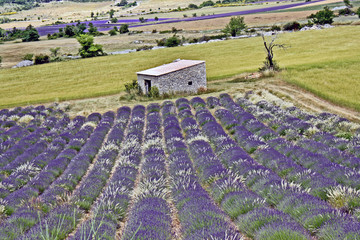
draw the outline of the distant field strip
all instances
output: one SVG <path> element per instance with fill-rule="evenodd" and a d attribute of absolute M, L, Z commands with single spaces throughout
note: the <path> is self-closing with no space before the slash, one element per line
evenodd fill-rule
<path fill-rule="evenodd" d="M 160 21 L 162 22 L 154 22 L 150 24 L 145 24 L 133 25 L 129 27 L 139 27 L 143 26 L 152 25 L 164 24 L 182 22 L 193 21 L 206 20 L 210 19 L 226 17 L 242 15 L 258 13 L 273 11 L 281 10 L 296 7 L 315 3 L 324 1 L 326 0 L 319 0 L 315 1 L 305 2 L 296 3 L 285 5 L 269 7 L 264 8 L 254 9 L 242 11 L 233 12 L 217 14 L 212 15 L 195 17 L 179 19 Z"/>
<path fill-rule="evenodd" d="M 197 45 L 138 52 L 127 54 L 93 58 L 41 65 L 17 69 L 4 69 L 0 71 L 0 107 L 7 107 L 64 100 L 87 98 L 114 94 L 124 90 L 124 84 L 136 79 L 136 72 L 170 62 L 178 58 L 184 59 L 205 60 L 206 62 L 208 80 L 220 79 L 245 72 L 257 71 L 265 58 L 265 54 L 261 37 L 245 39 L 233 40 Z M 281 67 L 290 68 L 290 74 L 285 75 L 288 81 L 305 84 L 309 89 L 319 84 L 317 78 L 307 80 L 302 77 L 302 68 L 307 67 L 310 72 L 318 66 L 331 62 L 335 65 L 348 61 L 355 62 L 344 69 L 330 67 L 327 69 L 329 77 L 316 76 L 327 84 L 345 77 L 344 72 L 351 71 L 356 72 L 360 57 L 360 46 L 354 37 L 360 34 L 360 29 L 354 25 L 323 30 L 281 34 L 276 42 L 288 44 L 292 47 L 284 51 L 275 49 L 275 57 Z M 356 94 L 358 89 L 349 87 L 349 92 L 344 93 L 343 97 L 355 102 L 360 102 L 360 96 Z M 356 81 L 354 77 L 347 79 L 349 85 Z M 331 89 L 327 88 L 322 90 L 324 94 L 330 94 Z"/>

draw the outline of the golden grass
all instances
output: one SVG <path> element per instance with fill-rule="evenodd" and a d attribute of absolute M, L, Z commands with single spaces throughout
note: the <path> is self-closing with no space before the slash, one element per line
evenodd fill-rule
<path fill-rule="evenodd" d="M 177 58 L 188 59 L 200 59 L 206 61 L 207 71 L 207 76 L 209 80 L 219 79 L 249 71 L 256 71 L 261 64 L 265 56 L 261 38 L 256 38 L 233 40 L 197 45 L 140 52 L 123 55 L 109 56 L 36 66 L 19 69 L 5 69 L 0 71 L 0 107 L 5 107 L 59 100 L 86 98 L 117 93 L 124 89 L 123 84 L 137 78 L 135 72 L 170 62 Z M 275 57 L 279 62 L 280 66 L 296 70 L 304 65 L 310 67 L 329 62 L 340 63 L 346 61 L 360 62 L 360 46 L 353 36 L 360 35 L 360 29 L 355 26 L 345 26 L 326 30 L 291 33 L 284 34 L 279 36 L 278 42 L 290 44 L 291 48 L 285 51 L 276 50 Z M 339 74 L 335 68 L 330 76 L 336 80 Z M 353 87 L 353 91 L 358 90 Z"/>

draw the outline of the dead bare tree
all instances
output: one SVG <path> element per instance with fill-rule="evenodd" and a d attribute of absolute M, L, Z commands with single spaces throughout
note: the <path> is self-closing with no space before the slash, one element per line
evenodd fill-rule
<path fill-rule="evenodd" d="M 276 44 L 275 41 L 277 38 L 277 34 L 273 35 L 273 36 L 270 43 L 267 42 L 264 35 L 262 33 L 262 37 L 265 48 L 267 55 L 266 59 L 264 62 L 264 66 L 261 68 L 259 69 L 262 71 L 266 70 L 275 71 L 279 70 L 279 67 L 274 59 L 274 48 L 286 49 L 288 46 L 284 44 Z"/>

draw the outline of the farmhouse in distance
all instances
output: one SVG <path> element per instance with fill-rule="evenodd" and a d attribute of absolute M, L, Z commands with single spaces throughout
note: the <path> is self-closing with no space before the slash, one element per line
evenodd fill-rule
<path fill-rule="evenodd" d="M 182 60 L 178 59 L 171 63 L 160 66 L 142 71 L 137 73 L 138 79 L 138 83 L 141 89 L 145 94 L 149 93 L 150 89 L 155 86 L 158 88 L 160 94 L 182 92 L 195 93 L 202 88 L 206 89 L 206 70 L 205 61 L 195 60 Z"/>

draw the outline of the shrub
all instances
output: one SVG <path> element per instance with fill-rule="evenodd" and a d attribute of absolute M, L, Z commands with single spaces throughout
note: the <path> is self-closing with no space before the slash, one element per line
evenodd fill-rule
<path fill-rule="evenodd" d="M 197 17 L 197 14 L 195 13 L 192 14 L 193 17 Z"/>
<path fill-rule="evenodd" d="M 110 22 L 111 20 L 111 23 L 117 23 L 118 21 L 118 19 L 116 18 L 111 18 Z"/>
<path fill-rule="evenodd" d="M 143 17 L 140 17 L 139 20 L 141 23 L 144 23 L 148 20 Z"/>
<path fill-rule="evenodd" d="M 41 55 L 36 55 L 35 58 L 34 63 L 35 65 L 48 63 L 50 62 L 50 58 L 49 56 L 44 54 L 39 54 Z"/>
<path fill-rule="evenodd" d="M 23 57 L 23 60 L 26 60 L 33 61 L 34 54 L 29 53 L 27 54 Z"/>
<path fill-rule="evenodd" d="M 129 32 L 128 25 L 126 24 L 122 24 L 120 27 L 119 31 L 120 33 L 121 34 Z"/>
<path fill-rule="evenodd" d="M 340 9 L 338 13 L 338 15 L 349 15 L 353 13 L 353 12 L 350 8 L 346 8 L 344 9 Z"/>
<path fill-rule="evenodd" d="M 160 20 L 159 19 L 157 16 L 153 19 L 156 21 Z"/>
<path fill-rule="evenodd" d="M 157 33 L 157 31 L 158 30 L 154 29 L 153 28 L 152 33 Z"/>
<path fill-rule="evenodd" d="M 154 47 L 153 46 L 145 45 L 144 46 L 137 48 L 136 51 L 150 50 Z"/>
<path fill-rule="evenodd" d="M 210 6 L 214 6 L 215 4 L 213 1 L 209 0 L 208 1 L 204 1 L 204 2 L 200 4 L 200 8 Z"/>
<path fill-rule="evenodd" d="M 356 13 L 360 19 L 360 7 L 359 7 L 356 12 Z"/>
<path fill-rule="evenodd" d="M 158 98 L 160 95 L 159 89 L 155 86 L 151 87 L 151 88 L 148 95 L 150 96 L 148 97 L 154 98 Z"/>
<path fill-rule="evenodd" d="M 281 30 L 280 26 L 274 25 L 271 27 L 271 31 L 280 31 Z"/>
<path fill-rule="evenodd" d="M 166 40 L 164 46 L 169 47 L 174 47 L 179 45 L 181 41 L 176 35 L 175 35 L 167 39 Z"/>
<path fill-rule="evenodd" d="M 110 36 L 112 36 L 117 35 L 117 31 L 114 29 L 112 29 L 108 32 Z"/>
<path fill-rule="evenodd" d="M 188 5 L 188 8 L 191 9 L 198 9 L 198 6 L 196 4 L 192 4 L 192 3 Z"/>
<path fill-rule="evenodd" d="M 2 56 L 0 56 L 0 68 L 1 66 L 2 60 Z"/>
<path fill-rule="evenodd" d="M 301 26 L 299 22 L 295 21 L 287 23 L 283 26 L 283 30 L 288 31 L 296 31 L 301 29 Z"/>
<path fill-rule="evenodd" d="M 141 90 L 138 84 L 138 81 L 136 80 L 131 81 L 133 82 L 124 85 L 125 87 L 125 91 L 128 93 L 134 92 L 135 90 L 135 93 L 141 93 Z"/>
<path fill-rule="evenodd" d="M 331 24 L 333 23 L 333 19 L 335 16 L 333 11 L 332 11 L 326 6 L 324 9 L 314 14 L 312 14 L 309 16 L 307 17 L 309 18 L 316 24 L 322 24 L 320 25 L 327 24 Z"/>

